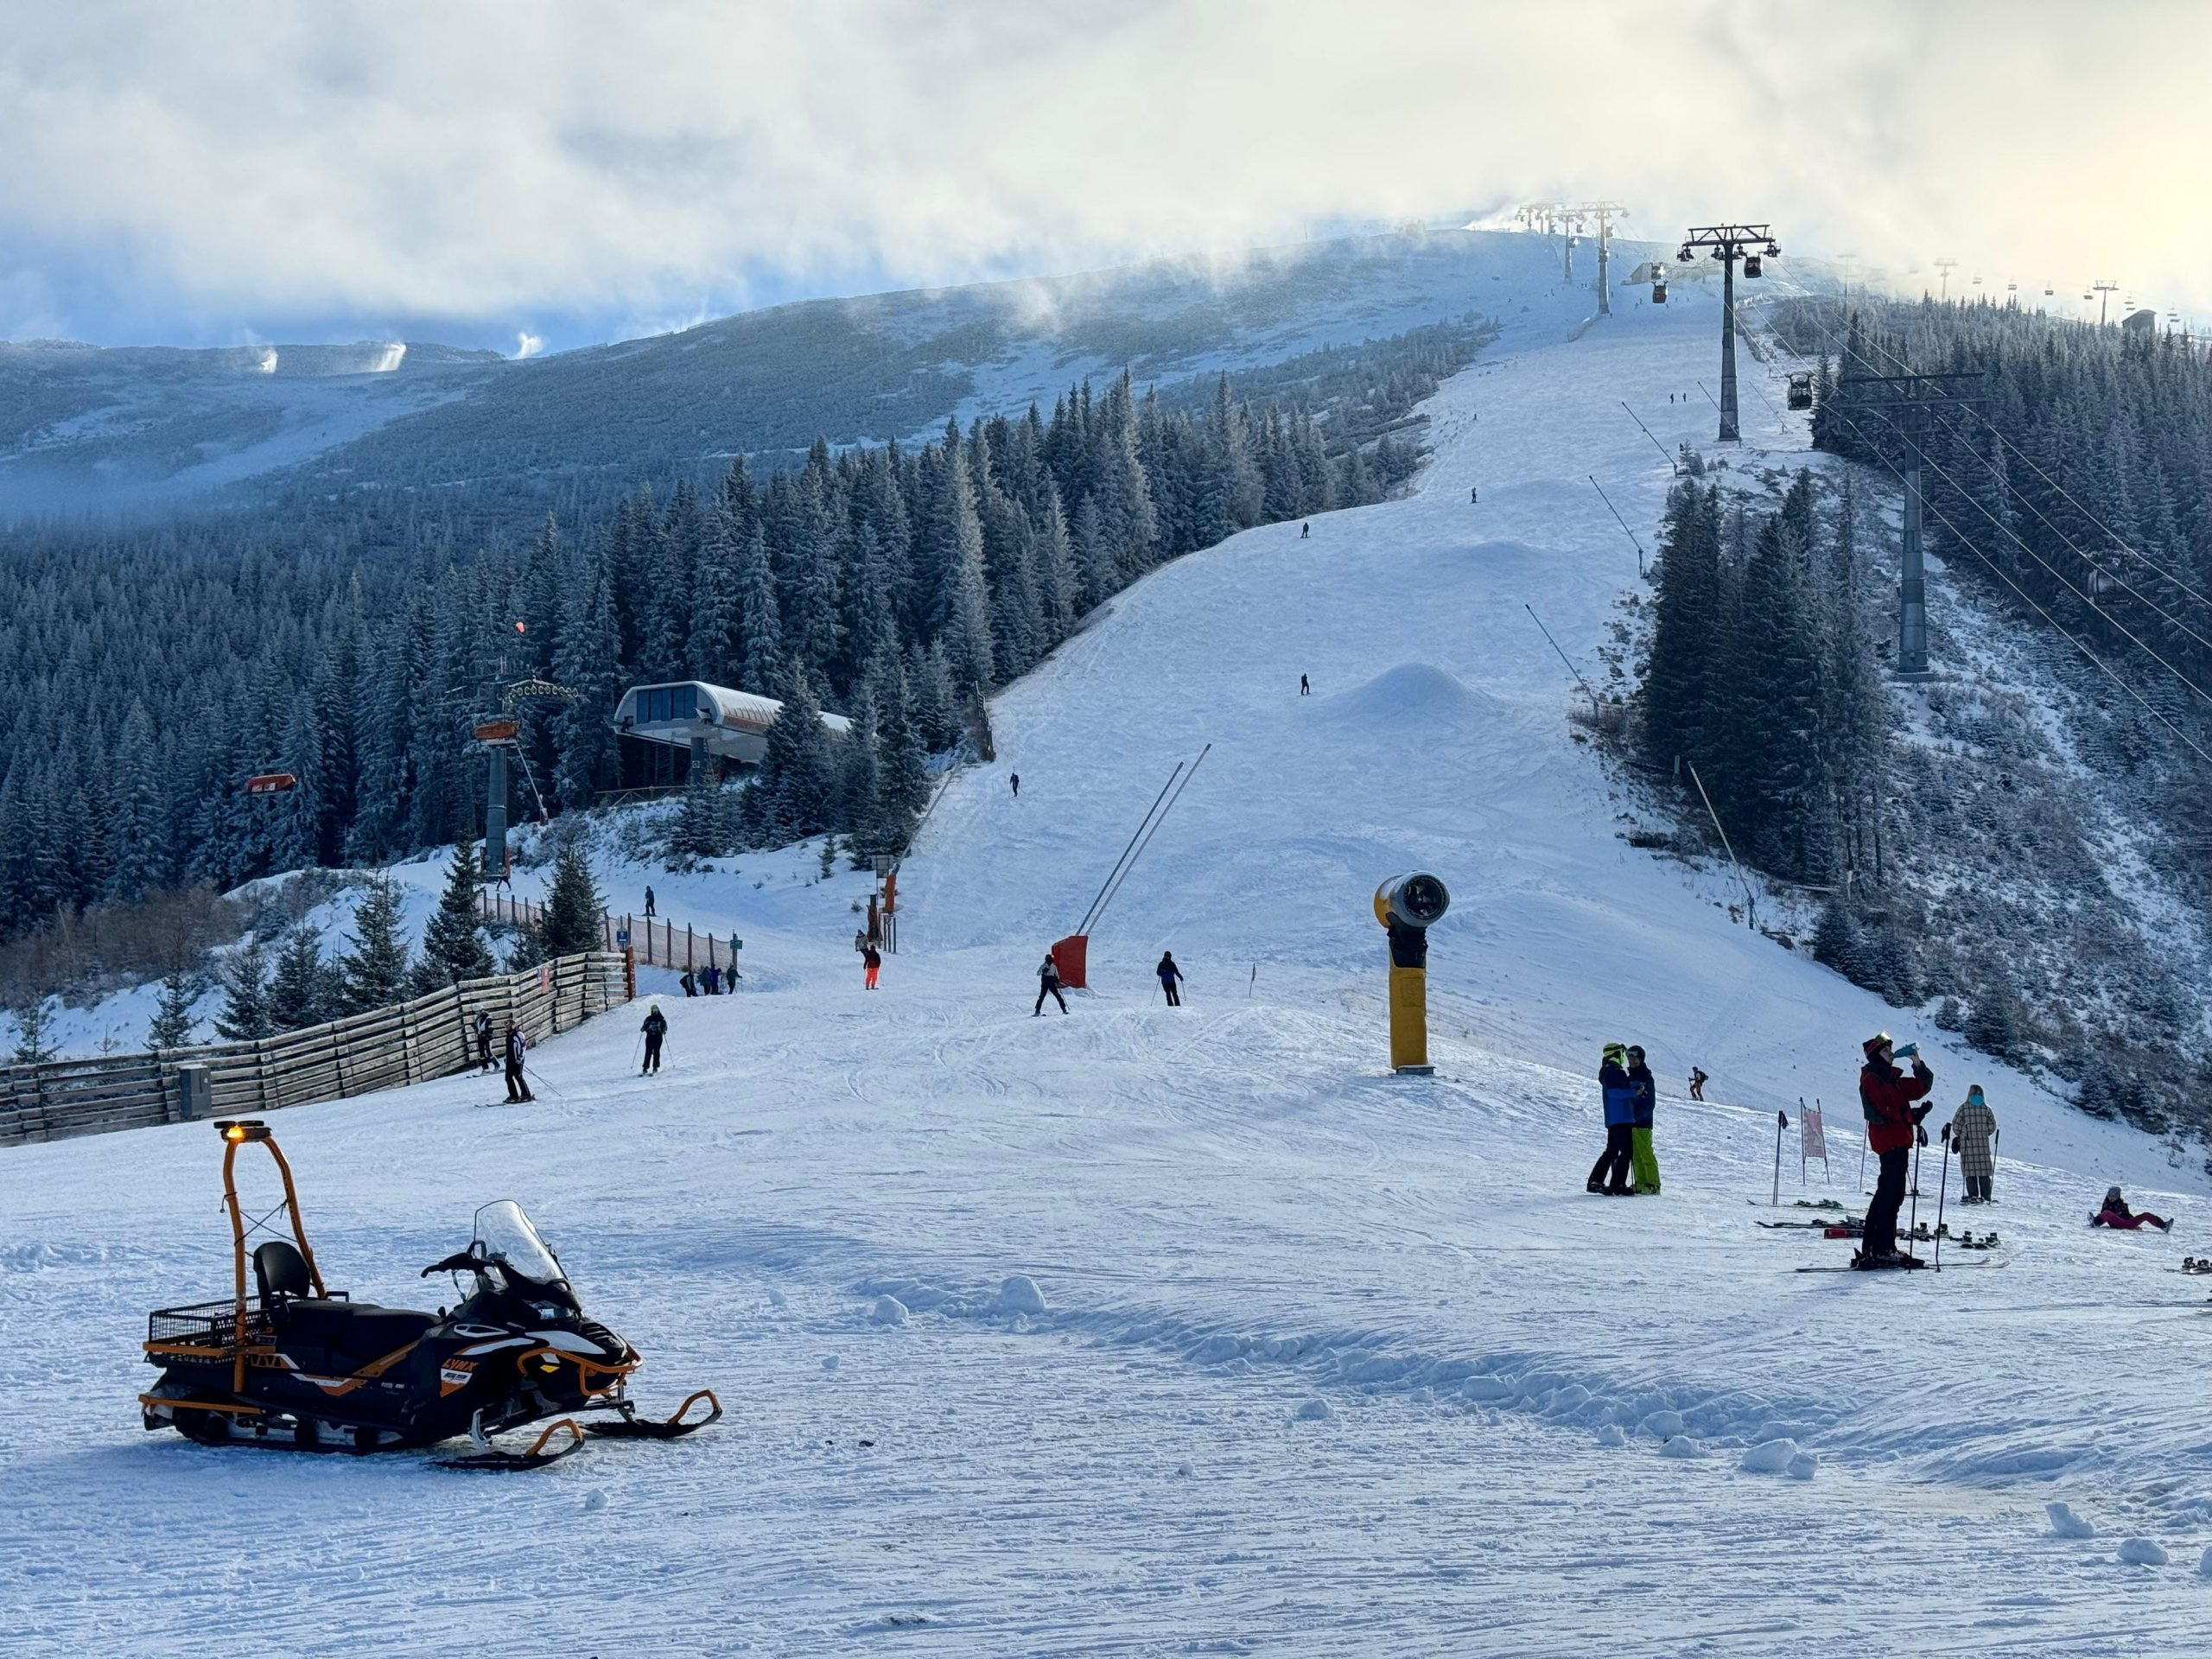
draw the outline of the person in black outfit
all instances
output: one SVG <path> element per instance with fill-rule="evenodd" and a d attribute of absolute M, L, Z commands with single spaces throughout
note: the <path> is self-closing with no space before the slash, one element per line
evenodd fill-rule
<path fill-rule="evenodd" d="M 658 1071 L 660 1067 L 663 1042 L 668 1028 L 668 1022 L 656 1002 L 651 1008 L 641 1027 L 645 1039 L 644 1058 L 640 1076 Z"/>
<path fill-rule="evenodd" d="M 1310 695 L 1310 683 L 1308 677 L 1301 672 L 1300 684 L 1300 693 L 1301 696 Z"/>
<path fill-rule="evenodd" d="M 1061 981 L 1056 962 L 1048 950 L 1039 970 L 1039 989 L 1033 1012 L 1033 1017 L 1040 1015 L 1045 997 L 1049 995 L 1059 1007 L 1064 1014 L 1069 1012 L 1061 992 Z"/>
<path fill-rule="evenodd" d="M 681 977 L 680 983 L 687 998 L 694 998 L 697 994 L 696 982 L 692 971 L 688 969 Z"/>
<path fill-rule="evenodd" d="M 1302 523 L 1300 540 L 1310 538 L 1310 521 Z"/>
<path fill-rule="evenodd" d="M 505 1076 L 510 1103 L 534 1101 L 524 1075 L 525 1039 L 518 1027 L 511 1022 L 506 1029 L 505 1043 Z"/>
<path fill-rule="evenodd" d="M 1183 977 L 1170 952 L 1165 951 L 1155 969 L 1167 1006 L 1180 1007 L 1178 982 Z"/>
<path fill-rule="evenodd" d="M 480 1010 L 474 1016 L 473 1026 L 480 1074 L 494 1070 L 495 1063 L 491 1051 L 492 1025 L 488 1013 Z"/>
<path fill-rule="evenodd" d="M 653 918 L 656 915 L 656 906 L 655 896 L 652 887 L 646 886 L 644 894 L 644 916 L 648 918 Z"/>

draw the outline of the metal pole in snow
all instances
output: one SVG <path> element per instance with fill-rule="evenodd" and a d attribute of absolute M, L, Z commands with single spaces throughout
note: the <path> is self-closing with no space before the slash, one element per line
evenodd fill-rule
<path fill-rule="evenodd" d="M 1774 1185 L 1770 1207 L 1778 1207 L 1779 1174 L 1783 1135 L 1789 1123 L 1786 1112 L 1777 1110 L 1777 1125 L 1774 1170 Z"/>
<path fill-rule="evenodd" d="M 1944 1149 L 1942 1172 L 1939 1182 L 1939 1203 L 1934 1255 L 1934 1270 L 1940 1272 L 1942 1243 L 1944 1233 L 1943 1211 L 1948 1184 L 1948 1172 L 1951 1147 L 1951 1126 L 1947 1122 L 1942 1131 Z"/>

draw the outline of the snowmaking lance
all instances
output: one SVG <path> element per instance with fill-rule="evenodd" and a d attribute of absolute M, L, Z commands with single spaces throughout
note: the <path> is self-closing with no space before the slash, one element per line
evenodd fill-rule
<path fill-rule="evenodd" d="M 474 1289 L 454 1307 L 433 1313 L 363 1303 L 327 1289 L 301 1217 L 291 1169 L 267 1126 L 253 1119 L 218 1122 L 224 1144 L 223 1192 L 232 1234 L 234 1290 L 229 1300 L 153 1311 L 143 1353 L 162 1373 L 151 1391 L 138 1396 L 148 1431 L 173 1427 L 195 1442 L 358 1453 L 426 1447 L 466 1433 L 474 1451 L 437 1460 L 443 1468 L 514 1471 L 543 1466 L 582 1447 L 587 1433 L 576 1415 L 611 1412 L 613 1420 L 587 1423 L 598 1436 L 675 1439 L 717 1421 L 722 1408 L 711 1390 L 696 1390 L 664 1421 L 639 1418 L 626 1388 L 642 1357 L 620 1336 L 586 1315 L 560 1264 L 518 1203 L 504 1199 L 477 1210 L 471 1244 L 422 1271 L 472 1274 Z M 234 1166 L 240 1147 L 265 1145 L 282 1178 L 289 1240 L 247 1218 L 240 1205 Z M 493 1434 L 551 1418 L 526 1451 L 499 1447 Z M 249 1252 L 248 1236 L 257 1230 L 272 1235 Z M 707 1414 L 687 1421 L 691 1407 L 704 1402 Z"/>

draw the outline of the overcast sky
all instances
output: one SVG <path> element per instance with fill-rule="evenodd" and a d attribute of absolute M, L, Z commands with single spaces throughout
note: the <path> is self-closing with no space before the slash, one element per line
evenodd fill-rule
<path fill-rule="evenodd" d="M 1899 271 L 1948 254 L 1971 276 L 2075 305 L 2090 278 L 2111 276 L 2140 302 L 2212 319 L 2212 241 L 2197 185 L 2212 137 L 2212 3 L 1954 0 L 1259 0 L 642 3 L 373 3 L 0 2 L 0 335 L 197 344 L 393 335 L 516 349 L 525 335 L 551 349 L 650 332 L 781 299 L 1088 268 L 1134 257 L 1277 243 L 1332 226 L 1566 195 L 1626 201 L 1630 232 L 1669 240 L 1693 219 L 1770 219 L 1785 249 L 1853 253 Z"/>

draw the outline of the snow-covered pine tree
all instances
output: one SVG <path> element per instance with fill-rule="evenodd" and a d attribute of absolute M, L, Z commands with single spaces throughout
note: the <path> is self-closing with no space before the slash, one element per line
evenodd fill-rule
<path fill-rule="evenodd" d="M 16 1034 L 11 1054 L 12 1063 L 17 1065 L 35 1065 L 48 1063 L 58 1057 L 58 1049 L 53 1039 L 49 998 L 35 995 L 21 1001 L 12 1010 Z"/>
<path fill-rule="evenodd" d="M 156 1009 L 148 1027 L 147 1044 L 153 1051 L 162 1052 L 191 1046 L 194 1033 L 194 1005 L 200 991 L 196 977 L 183 968 L 174 969 L 161 980 Z"/>
<path fill-rule="evenodd" d="M 269 964 L 265 950 L 257 938 L 249 937 L 232 953 L 223 969 L 224 1007 L 216 1017 L 215 1028 L 219 1039 L 232 1042 L 251 1040 L 270 1036 L 274 1029 L 269 1007 Z"/>
<path fill-rule="evenodd" d="M 380 874 L 368 880 L 354 908 L 349 951 L 340 958 L 340 999 L 345 1013 L 356 1014 L 389 1006 L 408 999 L 409 952 L 404 936 L 401 890 L 396 880 Z"/>
<path fill-rule="evenodd" d="M 274 1031 L 295 1030 L 322 1023 L 333 1016 L 334 975 L 321 956 L 320 938 L 314 927 L 303 924 L 291 930 L 277 956 L 266 1000 L 270 1025 Z"/>
<path fill-rule="evenodd" d="M 563 835 L 557 846 L 540 932 L 540 944 L 548 957 L 557 957 L 605 948 L 604 904 L 590 871 L 582 836 L 573 832 Z"/>
<path fill-rule="evenodd" d="M 456 842 L 449 864 L 448 880 L 437 907 L 426 925 L 421 957 L 413 974 L 413 988 L 418 995 L 492 974 L 495 966 L 483 931 L 480 856 L 474 842 Z"/>

